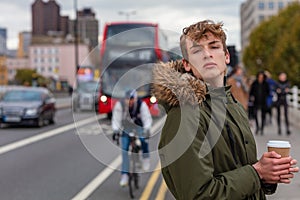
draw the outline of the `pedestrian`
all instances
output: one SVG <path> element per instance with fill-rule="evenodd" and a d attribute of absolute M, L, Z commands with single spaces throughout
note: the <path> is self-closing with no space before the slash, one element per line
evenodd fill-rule
<path fill-rule="evenodd" d="M 275 93 L 276 82 L 272 77 L 271 73 L 269 71 L 265 70 L 264 73 L 266 76 L 266 82 L 268 83 L 269 87 L 269 93 L 267 97 L 267 102 L 266 119 L 268 114 L 269 116 L 269 120 L 265 122 L 268 122 L 270 124 L 272 124 L 273 113 L 272 111 L 274 104 L 274 100 L 277 96 L 275 95 L 276 91 Z"/>
<path fill-rule="evenodd" d="M 119 133 L 121 133 L 122 160 L 121 174 L 120 185 L 123 187 L 128 185 L 129 176 L 129 157 L 128 152 L 130 143 L 130 139 L 128 134 L 133 131 L 137 131 L 141 144 L 143 160 L 142 166 L 144 171 L 149 170 L 150 166 L 150 160 L 148 140 L 152 123 L 152 118 L 148 107 L 145 102 L 138 98 L 136 90 L 127 90 L 125 96 L 123 100 L 117 102 L 113 108 L 112 119 L 113 140 L 118 140 Z"/>
<path fill-rule="evenodd" d="M 289 92 L 290 84 L 288 80 L 287 81 L 287 77 L 286 73 L 282 72 L 281 72 L 278 77 L 278 82 L 277 82 L 275 90 L 277 95 L 277 103 L 276 101 L 277 115 L 278 133 L 280 136 L 281 134 L 281 110 L 282 106 L 284 110 L 284 114 L 286 129 L 286 134 L 289 135 L 291 134 L 289 127 L 288 110 L 287 95 Z"/>
<path fill-rule="evenodd" d="M 228 86 L 224 86 L 226 70 L 230 57 L 226 45 L 226 36 L 223 30 L 223 24 L 205 20 L 196 23 L 184 28 L 180 41 L 183 60 L 157 64 L 153 71 L 154 77 L 153 93 L 165 109 L 167 115 L 161 133 L 159 145 L 159 153 L 163 177 L 169 189 L 176 199 L 184 200 L 197 199 L 210 199 L 214 200 L 225 199 L 266 199 L 265 194 L 271 194 L 275 192 L 278 183 L 290 183 L 294 173 L 299 171 L 299 167 L 294 167 L 297 161 L 290 157 L 284 158 L 272 151 L 264 153 L 261 158 L 257 160 L 255 140 L 249 126 L 247 115 L 241 104 L 236 101 L 232 95 Z"/>
<path fill-rule="evenodd" d="M 243 69 L 239 66 L 237 66 L 233 69 L 232 73 L 227 80 L 227 84 L 231 86 L 231 92 L 235 99 L 239 101 L 242 105 L 247 112 L 248 107 L 249 91 L 249 87 L 246 82 L 246 77 L 245 77 Z"/>
<path fill-rule="evenodd" d="M 267 111 L 267 98 L 270 92 L 268 83 L 266 81 L 266 76 L 263 71 L 259 71 L 256 76 L 256 80 L 251 84 L 249 97 L 251 102 L 253 102 L 254 110 L 254 116 L 256 125 L 256 129 L 255 133 L 258 134 L 260 130 L 262 136 L 264 130 L 266 113 Z M 259 122 L 258 113 L 261 112 L 260 123 Z"/>

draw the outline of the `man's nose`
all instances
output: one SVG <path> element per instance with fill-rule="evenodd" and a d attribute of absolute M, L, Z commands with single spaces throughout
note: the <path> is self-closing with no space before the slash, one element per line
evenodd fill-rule
<path fill-rule="evenodd" d="M 211 57 L 211 52 L 209 48 L 203 48 L 203 51 L 202 52 L 204 57 Z"/>

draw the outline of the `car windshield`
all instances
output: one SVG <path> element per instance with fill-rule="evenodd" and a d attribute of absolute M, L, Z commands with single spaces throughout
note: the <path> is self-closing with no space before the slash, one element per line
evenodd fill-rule
<path fill-rule="evenodd" d="M 28 101 L 40 101 L 42 100 L 42 96 L 41 92 L 35 91 L 17 90 L 13 90 L 5 93 L 3 97 L 3 101 L 7 102 L 11 102 Z"/>
<path fill-rule="evenodd" d="M 78 86 L 78 90 L 83 92 L 92 93 L 96 91 L 98 83 L 96 81 L 92 81 L 90 82 L 80 82 Z"/>

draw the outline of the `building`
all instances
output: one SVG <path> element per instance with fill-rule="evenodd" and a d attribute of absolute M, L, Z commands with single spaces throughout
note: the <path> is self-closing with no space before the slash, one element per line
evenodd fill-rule
<path fill-rule="evenodd" d="M 68 30 L 67 25 L 68 17 L 61 16 L 60 13 L 60 7 L 56 2 L 55 0 L 50 0 L 47 2 L 42 1 L 44 0 L 35 0 L 35 2 L 31 5 L 32 15 L 32 35 L 35 36 L 54 34 L 66 35 Z"/>
<path fill-rule="evenodd" d="M 31 32 L 25 31 L 24 32 L 20 32 L 19 35 L 19 43 L 17 51 L 17 57 L 20 58 L 28 57 L 29 48 L 31 41 Z"/>
<path fill-rule="evenodd" d="M 98 44 L 99 27 L 99 23 L 97 19 L 95 18 L 95 14 L 92 10 L 91 8 L 84 8 L 84 9 L 77 11 L 77 34 L 80 41 L 83 41 L 89 45 L 91 49 L 95 48 Z M 74 24 L 75 24 L 75 20 L 71 20 L 73 21 L 70 21 L 69 29 L 69 33 L 71 33 L 74 37 L 75 33 Z"/>
<path fill-rule="evenodd" d="M 0 55 L 6 55 L 7 53 L 7 33 L 6 28 L 0 28 Z"/>
<path fill-rule="evenodd" d="M 6 56 L 0 55 L 0 85 L 7 85 L 8 81 L 7 74 L 6 59 Z"/>
<path fill-rule="evenodd" d="M 29 63 L 29 58 L 27 57 L 9 57 L 6 59 L 7 73 L 7 78 L 10 83 L 13 83 L 15 78 L 16 73 L 18 69 L 26 69 L 30 68 Z"/>
<path fill-rule="evenodd" d="M 62 40 L 58 40 L 57 38 L 48 38 L 53 41 L 46 42 L 44 41 L 39 43 L 35 41 L 34 43 L 30 45 L 29 50 L 29 65 L 32 69 L 36 69 L 37 73 L 41 74 L 42 76 L 50 78 L 61 81 L 62 80 L 67 81 L 71 85 L 75 84 L 76 78 L 75 49 L 74 43 L 68 43 Z M 78 46 L 78 61 L 80 64 L 84 62 L 90 64 L 88 56 L 89 54 L 89 48 L 87 44 L 79 43 Z"/>
<path fill-rule="evenodd" d="M 300 0 L 247 0 L 241 4 L 240 14 L 241 18 L 241 45 L 242 51 L 249 43 L 249 37 L 254 28 L 262 22 L 262 21 L 267 19 L 274 15 L 278 14 L 279 11 L 293 2 L 297 1 L 300 2 Z"/>

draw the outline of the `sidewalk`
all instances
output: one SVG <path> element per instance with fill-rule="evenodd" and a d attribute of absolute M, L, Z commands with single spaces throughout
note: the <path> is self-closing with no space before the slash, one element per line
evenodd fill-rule
<path fill-rule="evenodd" d="M 286 124 L 282 123 L 282 134 L 280 137 L 277 132 L 277 123 L 276 118 L 277 114 L 274 108 L 273 113 L 273 117 L 272 124 L 265 127 L 264 134 L 263 136 L 260 135 L 254 136 L 257 144 L 258 154 L 258 160 L 266 150 L 266 143 L 270 140 L 275 139 L 286 140 L 290 141 L 292 146 L 291 153 L 292 157 L 298 161 L 298 166 L 300 166 L 300 110 L 296 110 L 295 108 L 290 108 L 289 111 L 290 127 L 292 133 L 289 137 L 285 133 L 285 125 Z M 300 173 L 297 173 L 292 181 L 292 183 L 288 185 L 284 184 L 280 184 L 278 185 L 276 193 L 267 197 L 268 200 L 300 200 Z"/>

